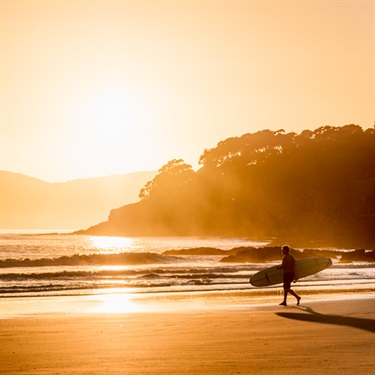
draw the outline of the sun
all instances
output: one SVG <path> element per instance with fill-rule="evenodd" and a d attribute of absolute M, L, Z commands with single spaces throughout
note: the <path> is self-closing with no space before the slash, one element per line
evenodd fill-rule
<path fill-rule="evenodd" d="M 114 174 L 125 169 L 136 171 L 144 169 L 144 165 L 147 161 L 151 151 L 156 147 L 153 135 L 157 137 L 155 125 L 155 116 L 152 115 L 155 104 L 149 100 L 147 95 L 138 90 L 119 83 L 109 82 L 98 82 L 83 90 L 77 97 L 67 119 L 72 128 L 68 138 L 74 145 L 71 158 L 78 160 L 88 169 L 92 170 L 94 175 L 99 175 L 105 171 L 112 170 Z"/>
<path fill-rule="evenodd" d="M 96 138 L 99 144 L 109 144 L 119 139 L 123 139 L 130 133 L 137 128 L 137 117 L 138 109 L 133 97 L 124 90 L 114 85 L 106 87 L 99 87 L 92 91 L 87 93 L 80 109 L 81 113 L 86 125 Z"/>
<path fill-rule="evenodd" d="M 89 85 L 77 93 L 70 111 L 72 119 L 81 130 L 87 132 L 86 135 L 97 137 L 99 142 L 105 142 L 107 139 L 111 141 L 121 138 L 134 131 L 136 132 L 139 124 L 139 117 L 145 111 L 144 98 L 136 90 L 109 79 L 102 81 L 94 81 Z"/>

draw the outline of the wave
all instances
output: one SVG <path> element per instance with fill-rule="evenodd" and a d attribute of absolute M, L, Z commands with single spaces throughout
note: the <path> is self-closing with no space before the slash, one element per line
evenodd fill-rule
<path fill-rule="evenodd" d="M 174 265 L 171 268 L 170 265 L 158 266 L 150 265 L 150 266 L 128 269 L 105 269 L 97 268 L 72 270 L 66 268 L 61 270 L 55 269 L 44 273 L 42 268 L 37 270 L 37 272 L 30 272 L 32 269 L 26 271 L 2 273 L 0 275 L 0 294 L 29 293 L 53 291 L 82 290 L 82 289 L 93 290 L 111 287 L 134 288 L 146 289 L 180 287 L 188 287 L 206 285 L 229 285 L 248 284 L 250 267 L 241 267 L 240 270 L 235 267 L 207 267 L 195 268 Z"/>
<path fill-rule="evenodd" d="M 0 259 L 0 268 L 21 267 L 39 267 L 62 266 L 105 266 L 124 265 L 128 266 L 154 264 L 173 263 L 179 263 L 183 260 L 184 256 L 197 257 L 212 257 L 217 256 L 221 257 L 219 263 L 254 264 L 262 264 L 272 262 L 280 262 L 280 249 L 277 247 L 266 247 L 262 248 L 244 247 L 234 248 L 230 250 L 223 250 L 206 247 L 177 250 L 168 250 L 161 253 L 142 252 L 134 253 L 85 254 L 76 254 L 69 256 L 63 256 L 55 258 L 21 259 L 18 258 Z M 349 251 L 305 249 L 301 251 L 294 250 L 294 254 L 297 259 L 312 257 L 319 257 L 323 256 L 335 259 L 344 264 L 349 264 L 355 262 L 375 263 L 375 250 L 371 251 L 359 250 Z"/>
<path fill-rule="evenodd" d="M 64 256 L 56 258 L 24 259 L 12 259 L 0 260 L 0 268 L 21 267 L 39 267 L 62 266 L 91 266 L 100 265 L 104 266 L 125 265 L 139 265 L 163 263 L 179 262 L 179 258 L 153 253 L 120 253 L 118 254 L 95 254 L 83 255 L 77 254 L 70 256 Z"/>
<path fill-rule="evenodd" d="M 100 278 L 109 278 L 113 279 L 120 278 L 129 278 L 147 280 L 154 280 L 162 278 L 179 279 L 188 279 L 192 278 L 197 279 L 238 279 L 249 278 L 249 273 L 238 273 L 237 270 L 232 273 L 226 273 L 204 272 L 197 270 L 193 272 L 185 271 L 186 272 L 179 271 L 175 272 L 159 270 L 156 272 L 144 273 L 144 271 L 128 270 L 101 270 L 99 271 L 66 271 L 56 272 L 34 273 L 8 273 L 0 274 L 0 281 L 10 281 L 41 280 L 52 280 L 87 279 L 92 280 Z"/>
<path fill-rule="evenodd" d="M 193 256 L 222 256 L 220 262 L 233 263 L 261 263 L 281 260 L 280 259 L 280 247 L 270 247 L 270 246 L 258 248 L 254 247 L 239 247 L 228 250 L 222 250 L 214 248 L 205 247 L 177 250 L 168 250 L 161 253 L 165 255 L 184 256 L 188 255 Z M 291 253 L 297 259 L 316 257 L 326 257 L 338 259 L 343 263 L 350 263 L 358 261 L 363 262 L 375 263 L 375 250 L 371 250 L 367 251 L 363 249 L 359 249 L 351 251 L 316 249 L 308 249 L 298 250 L 292 249 Z"/>
<path fill-rule="evenodd" d="M 224 256 L 236 254 L 244 248 L 234 248 L 230 250 L 223 250 L 215 248 L 209 247 L 198 247 L 200 248 L 195 248 L 175 250 L 167 250 L 162 253 L 165 255 L 174 255 L 183 256 L 187 255 L 194 256 Z M 256 248 L 251 248 L 249 247 L 245 249 L 255 249 L 256 251 Z"/>

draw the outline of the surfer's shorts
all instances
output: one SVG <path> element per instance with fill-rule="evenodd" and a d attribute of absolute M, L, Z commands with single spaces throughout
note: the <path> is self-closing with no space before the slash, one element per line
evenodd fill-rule
<path fill-rule="evenodd" d="M 294 279 L 294 273 L 292 273 L 286 272 L 288 273 L 284 273 L 283 278 L 283 287 L 285 290 L 290 289 L 291 289 L 291 284 Z"/>

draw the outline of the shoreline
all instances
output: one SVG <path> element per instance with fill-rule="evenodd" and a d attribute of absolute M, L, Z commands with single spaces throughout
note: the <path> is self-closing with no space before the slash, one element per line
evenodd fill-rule
<path fill-rule="evenodd" d="M 121 288 L 104 290 L 99 293 L 63 295 L 43 295 L 0 298 L 0 321 L 17 318 L 47 317 L 63 315 L 81 316 L 103 314 L 165 313 L 170 312 L 211 310 L 232 310 L 245 308 L 252 309 L 257 307 L 278 305 L 282 298 L 282 287 L 275 288 L 232 290 L 144 293 L 128 293 L 126 289 Z M 375 298 L 375 289 L 367 286 L 362 289 L 349 286 L 347 288 L 334 290 L 330 289 L 323 290 L 305 289 L 298 290 L 303 303 L 313 303 L 317 301 L 331 301 Z M 295 302 L 294 298 L 288 295 L 288 305 L 294 306 Z"/>
<path fill-rule="evenodd" d="M 157 301 L 163 308 L 131 312 L 130 305 L 127 313 L 101 310 L 89 314 L 86 310 L 72 312 L 48 312 L 0 320 L 1 356 L 0 373 L 9 374 L 101 374 L 105 371 L 110 374 L 153 375 L 178 374 L 182 375 L 223 374 L 258 374 L 262 375 L 285 374 L 314 374 L 367 375 L 373 372 L 375 361 L 373 354 L 375 350 L 375 293 L 306 296 L 298 307 L 292 298 L 289 306 L 279 306 L 279 297 L 273 297 L 245 304 L 237 304 L 235 296 L 211 298 L 207 296 L 177 301 L 178 309 L 161 301 Z M 113 300 L 104 301 L 110 307 Z"/>

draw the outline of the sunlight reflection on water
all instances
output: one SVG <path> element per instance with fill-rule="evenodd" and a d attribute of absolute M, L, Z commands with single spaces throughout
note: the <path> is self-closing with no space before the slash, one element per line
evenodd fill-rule
<path fill-rule="evenodd" d="M 111 250 L 115 249 L 120 250 L 122 249 L 131 247 L 134 241 L 132 238 L 122 237 L 113 237 L 105 236 L 101 237 L 97 236 L 90 236 L 89 238 L 92 243 L 92 247 L 102 250 Z"/>
<path fill-rule="evenodd" d="M 122 313 L 130 313 L 139 312 L 142 310 L 140 306 L 133 301 L 130 295 L 124 294 L 106 294 L 104 295 L 95 296 L 95 299 L 98 301 L 99 305 L 92 309 L 92 312 L 99 313 L 113 314 Z"/>

